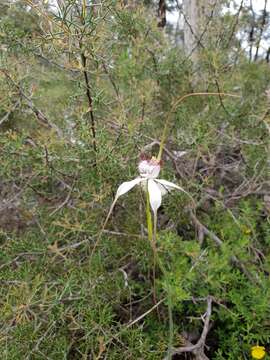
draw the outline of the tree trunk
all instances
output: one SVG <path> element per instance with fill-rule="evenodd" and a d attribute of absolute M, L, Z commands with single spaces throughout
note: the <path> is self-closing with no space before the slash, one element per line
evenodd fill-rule
<path fill-rule="evenodd" d="M 190 57 L 195 65 L 198 61 L 199 53 L 201 49 L 207 46 L 207 42 L 210 38 L 210 33 L 209 29 L 210 29 L 211 22 L 219 7 L 218 4 L 220 4 L 220 0 L 183 0 L 184 26 L 184 44 L 185 52 L 186 56 Z"/>

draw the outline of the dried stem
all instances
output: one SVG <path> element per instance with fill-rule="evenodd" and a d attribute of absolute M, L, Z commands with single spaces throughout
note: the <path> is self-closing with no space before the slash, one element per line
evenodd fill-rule
<path fill-rule="evenodd" d="M 82 51 L 81 56 L 81 60 L 83 69 L 83 73 L 86 87 L 86 96 L 88 100 L 89 110 L 88 108 L 88 113 L 90 117 L 90 124 L 92 135 L 93 148 L 95 152 L 97 152 L 96 137 L 96 124 L 93 111 L 93 103 L 90 86 L 90 83 L 88 75 L 86 68 L 87 63 L 87 59 L 84 53 Z"/>
<path fill-rule="evenodd" d="M 200 353 L 201 358 L 207 359 L 207 358 L 204 353 L 204 349 L 207 335 L 209 330 L 210 324 L 210 320 L 212 312 L 212 301 L 213 301 L 211 296 L 207 296 L 207 307 L 205 315 L 203 331 L 202 330 L 201 336 L 197 343 L 194 346 L 193 344 L 186 346 L 178 348 L 173 349 L 173 353 L 168 356 L 179 354 L 182 353 L 190 352 L 194 354 L 195 355 L 199 355 Z M 164 359 L 164 360 L 168 360 L 170 359 L 167 355 Z"/>
<path fill-rule="evenodd" d="M 0 73 L 1 71 L 5 76 L 12 84 L 18 91 L 19 95 L 24 99 L 25 99 L 27 105 L 31 110 L 34 114 L 36 118 L 42 126 L 43 126 L 50 129 L 54 129 L 59 137 L 62 137 L 62 132 L 55 124 L 51 122 L 48 118 L 41 110 L 37 108 L 30 97 L 25 93 L 20 85 L 14 81 L 10 74 L 4 69 L 0 69 Z M 2 122 L 3 118 L 1 121 Z"/>

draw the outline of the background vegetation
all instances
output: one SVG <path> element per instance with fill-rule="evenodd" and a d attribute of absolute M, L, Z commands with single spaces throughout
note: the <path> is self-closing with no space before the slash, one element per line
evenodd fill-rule
<path fill-rule="evenodd" d="M 224 10 L 208 21 L 206 45 L 200 47 L 199 60 L 195 65 L 183 50 L 182 41 L 183 31 L 172 24 L 161 24 L 156 14 L 160 3 L 104 0 L 97 4 L 74 1 L 51 3 L 44 1 L 19 0 L 0 3 L 0 152 L 1 156 L 0 179 L 0 346 L 3 359 L 166 359 L 250 359 L 250 348 L 258 343 L 270 351 L 269 275 L 270 269 L 269 117 L 270 97 L 269 51 L 265 45 L 269 35 L 269 15 L 266 10 L 258 12 L 243 3 L 237 5 L 235 12 Z M 97 247 L 93 249 L 119 184 L 137 176 L 137 165 L 140 152 L 157 155 L 164 123 L 173 105 L 181 96 L 195 92 L 233 93 L 239 97 L 197 96 L 187 98 L 174 112 L 163 156 L 162 178 L 178 183 L 194 197 L 195 205 L 185 194 L 175 192 L 165 198 L 158 219 L 158 254 L 163 271 L 156 272 L 156 299 L 153 298 L 152 253 L 147 237 L 144 194 L 139 188 L 119 200 Z M 183 11 L 181 4 L 170 1 L 166 5 L 168 10 Z"/>

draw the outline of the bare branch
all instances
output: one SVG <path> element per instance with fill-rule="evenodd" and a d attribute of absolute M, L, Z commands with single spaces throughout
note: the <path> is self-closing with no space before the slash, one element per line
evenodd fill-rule
<path fill-rule="evenodd" d="M 24 98 L 26 101 L 27 106 L 30 108 L 35 115 L 38 121 L 44 126 L 48 128 L 53 129 L 55 130 L 59 137 L 62 137 L 62 131 L 44 115 L 44 113 L 36 107 L 30 97 L 26 95 L 21 86 L 15 82 L 5 69 L 1 69 L 0 70 L 13 85 L 19 92 L 19 93 L 23 99 Z"/>
<path fill-rule="evenodd" d="M 207 296 L 207 307 L 205 315 L 203 330 L 201 334 L 200 338 L 196 344 L 194 346 L 193 344 L 186 346 L 172 349 L 172 354 L 169 354 L 171 355 L 165 357 L 164 360 L 169 360 L 170 356 L 182 353 L 189 352 L 193 353 L 198 359 L 207 359 L 206 355 L 204 353 L 204 349 L 206 341 L 206 338 L 209 330 L 211 314 L 212 314 L 212 301 L 213 301 L 211 296 Z"/>
<path fill-rule="evenodd" d="M 254 60 L 255 62 L 258 58 L 259 49 L 262 38 L 264 28 L 266 23 L 267 11 L 266 12 L 267 6 L 267 0 L 265 0 L 264 8 L 263 10 L 262 21 L 260 29 L 259 37 L 257 43 L 255 57 L 254 55 Z"/>
<path fill-rule="evenodd" d="M 0 125 L 2 125 L 2 123 L 4 123 L 7 119 L 8 121 L 9 116 L 13 113 L 20 103 L 20 100 L 17 100 L 16 102 L 8 112 L 4 115 L 0 121 Z"/>

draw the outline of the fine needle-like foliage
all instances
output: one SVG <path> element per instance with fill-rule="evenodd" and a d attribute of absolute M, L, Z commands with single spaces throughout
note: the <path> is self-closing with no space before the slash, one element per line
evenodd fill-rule
<path fill-rule="evenodd" d="M 14 0 L 0 1 L 0 347 L 2 359 L 105 360 L 141 359 L 146 360 L 205 360 L 268 359 L 270 355 L 270 251 L 270 184 L 269 180 L 270 126 L 269 16 L 268 5 L 242 2 L 196 2 L 205 5 L 200 22 L 193 33 L 194 53 L 185 53 L 186 25 L 193 25 L 185 2 L 170 0 L 160 1 Z"/>

